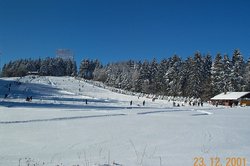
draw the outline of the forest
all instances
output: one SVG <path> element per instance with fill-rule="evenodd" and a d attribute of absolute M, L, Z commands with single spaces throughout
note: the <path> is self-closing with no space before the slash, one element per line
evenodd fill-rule
<path fill-rule="evenodd" d="M 165 58 L 158 62 L 156 59 L 151 60 L 137 61 L 131 60 L 120 62 L 111 63 L 104 65 L 98 60 L 84 59 L 80 62 L 79 70 L 74 60 L 57 58 L 33 59 L 22 59 L 11 61 L 3 66 L 1 74 L 1 77 L 21 77 L 35 72 L 42 76 L 72 76 L 102 82 L 106 85 L 134 92 L 170 96 L 176 96 L 200 98 L 203 100 L 208 100 L 213 96 L 222 92 L 233 91 L 250 91 L 250 57 L 248 60 L 244 60 L 243 56 L 239 50 L 234 50 L 232 56 L 227 55 L 217 54 L 214 59 L 210 54 L 203 55 L 199 52 L 196 52 L 193 56 L 183 59 L 177 55 L 174 55 L 168 58 Z"/>

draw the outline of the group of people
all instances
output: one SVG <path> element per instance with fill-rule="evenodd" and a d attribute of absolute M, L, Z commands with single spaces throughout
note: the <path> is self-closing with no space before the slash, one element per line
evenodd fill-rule
<path fill-rule="evenodd" d="M 190 100 L 189 104 L 190 106 L 194 106 L 197 105 L 203 107 L 203 102 L 191 102 Z M 180 106 L 180 104 L 175 102 L 173 102 L 173 107 L 180 107 Z M 130 104 L 131 107 L 133 105 L 133 101 L 131 99 Z M 142 104 L 144 107 L 145 105 L 145 99 Z M 184 106 L 184 104 L 181 105 L 182 106 Z"/>
<path fill-rule="evenodd" d="M 32 96 L 28 97 L 27 95 L 26 100 L 26 101 L 30 101 L 28 102 L 32 101 Z"/>
<path fill-rule="evenodd" d="M 131 99 L 130 104 L 131 107 L 133 105 L 133 101 Z M 144 107 L 145 105 L 145 99 L 142 104 L 143 104 Z"/>
<path fill-rule="evenodd" d="M 194 102 L 189 101 L 189 105 L 192 106 L 197 106 L 195 105 L 202 106 L 203 106 L 203 102 L 202 101 Z"/>

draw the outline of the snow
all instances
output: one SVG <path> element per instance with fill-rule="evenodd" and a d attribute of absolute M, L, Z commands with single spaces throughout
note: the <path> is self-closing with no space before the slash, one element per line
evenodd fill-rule
<path fill-rule="evenodd" d="M 81 166 L 108 165 L 139 166 L 175 166 L 194 165 L 194 157 L 205 157 L 207 164 L 211 157 L 221 157 L 222 166 L 226 165 L 226 157 L 245 157 L 249 166 L 250 152 L 250 112 L 248 107 L 216 107 L 206 104 L 202 107 L 185 105 L 181 107 L 173 107 L 171 102 L 160 100 L 151 101 L 151 99 L 142 97 L 120 94 L 113 92 L 107 88 L 98 87 L 83 80 L 79 80 L 69 77 L 47 77 L 30 76 L 21 78 L 6 78 L 0 79 L 0 95 L 4 97 L 8 90 L 8 86 L 11 82 L 10 93 L 6 99 L 1 98 L 0 107 L 0 165 L 8 166 L 33 164 L 50 166 L 63 165 L 72 166 L 77 164 Z M 32 96 L 33 100 L 29 102 L 24 101 L 27 96 Z M 13 84 L 19 79 L 20 85 Z M 146 107 L 141 105 L 145 99 Z M 128 105 L 132 99 L 133 105 Z M 88 104 L 84 103 L 87 98 Z"/>

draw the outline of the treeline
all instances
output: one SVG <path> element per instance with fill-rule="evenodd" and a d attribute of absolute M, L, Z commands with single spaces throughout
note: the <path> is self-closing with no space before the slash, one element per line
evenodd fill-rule
<path fill-rule="evenodd" d="M 202 55 L 198 52 L 192 57 L 182 60 L 179 56 L 175 55 L 167 59 L 164 59 L 158 62 L 154 59 L 151 61 L 138 62 L 132 61 L 113 63 L 101 68 L 96 68 L 94 72 L 94 80 L 101 81 L 110 86 L 137 92 L 149 93 L 170 96 L 177 96 L 201 98 L 201 99 L 206 100 L 219 93 L 230 91 L 250 91 L 250 59 L 245 62 L 239 50 L 235 50 L 231 59 L 226 55 L 217 54 L 213 62 L 211 55 Z"/>
<path fill-rule="evenodd" d="M 76 76 L 77 74 L 77 67 L 76 62 L 69 59 L 65 60 L 64 60 L 60 58 L 52 58 L 40 59 L 40 58 L 36 60 L 28 59 L 22 59 L 14 61 L 10 61 L 9 63 L 4 65 L 2 69 L 2 77 L 17 77 L 24 76 L 29 74 L 36 73 L 43 76 Z"/>
<path fill-rule="evenodd" d="M 134 61 L 130 60 L 125 62 L 120 62 L 108 64 L 103 66 L 98 60 L 88 60 L 86 59 L 81 62 L 78 73 L 76 68 L 76 64 L 70 60 L 64 60 L 56 58 L 48 58 L 44 60 L 20 60 L 9 63 L 3 66 L 2 75 L 6 77 L 17 76 L 24 76 L 30 71 L 38 71 L 40 75 L 59 76 L 76 76 L 97 81 L 100 81 L 110 86 L 136 92 L 156 94 L 170 96 L 177 96 L 201 98 L 201 99 L 206 100 L 218 93 L 230 91 L 250 91 L 250 59 L 245 61 L 239 50 L 235 50 L 231 58 L 227 55 L 217 54 L 214 60 L 212 58 L 209 54 L 205 55 L 201 55 L 201 53 L 196 52 L 193 57 L 189 57 L 183 60 L 179 56 L 175 55 L 167 59 L 162 59 L 159 63 L 155 58 L 151 61 Z"/>

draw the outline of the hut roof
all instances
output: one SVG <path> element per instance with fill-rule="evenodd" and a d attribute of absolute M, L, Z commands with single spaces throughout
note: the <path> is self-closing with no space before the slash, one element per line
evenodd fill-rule
<path fill-rule="evenodd" d="M 238 100 L 238 99 L 243 97 L 244 96 L 248 94 L 250 94 L 250 92 L 230 92 L 224 93 L 224 92 L 220 94 L 215 96 L 212 98 L 210 99 L 213 100 Z"/>

